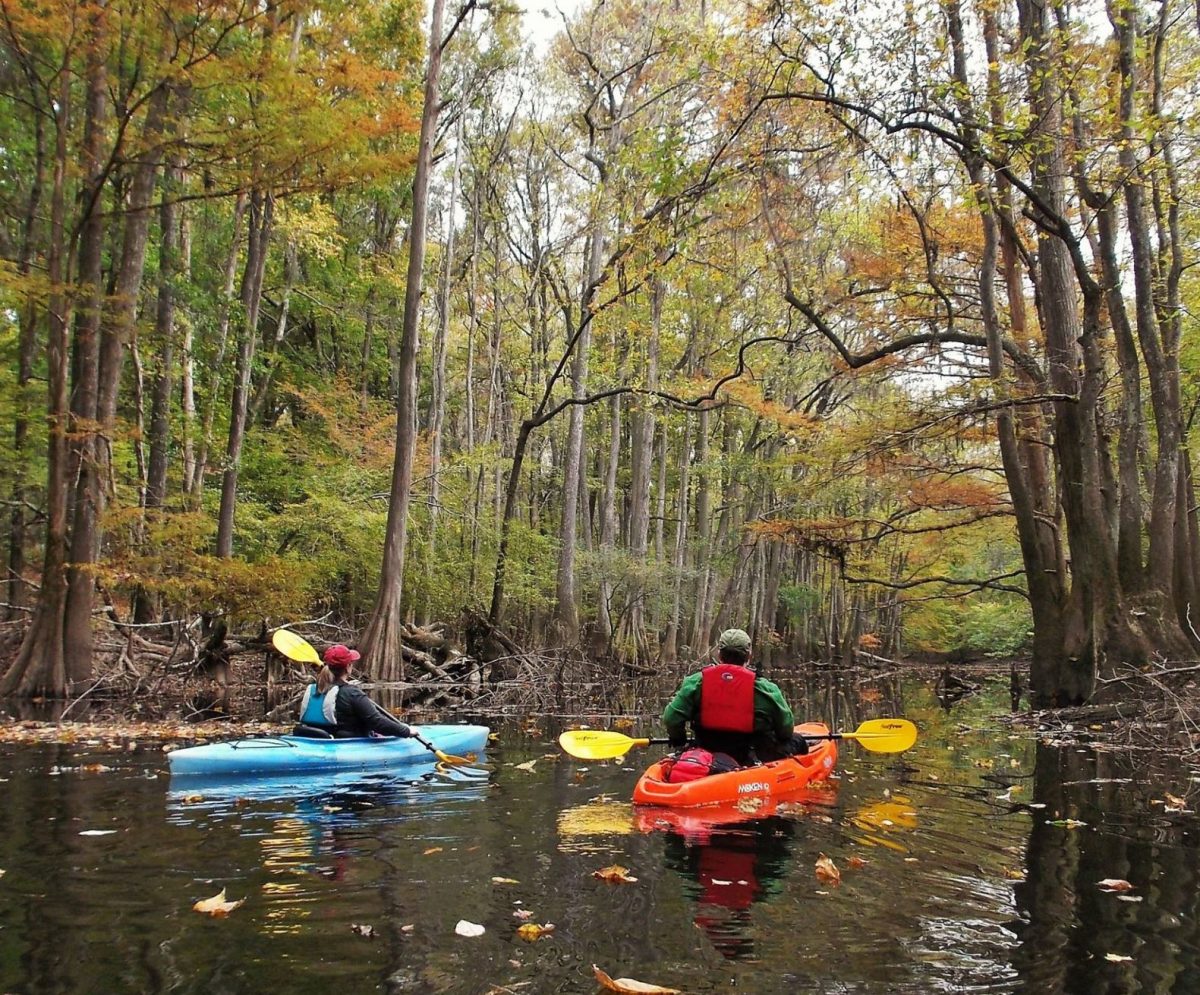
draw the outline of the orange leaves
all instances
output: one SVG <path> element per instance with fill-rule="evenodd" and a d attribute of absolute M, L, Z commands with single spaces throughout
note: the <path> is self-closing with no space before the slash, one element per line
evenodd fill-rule
<path fill-rule="evenodd" d="M 619 865 L 611 865 L 593 872 L 593 877 L 605 881 L 612 883 L 635 883 L 638 879 L 630 875 L 629 868 Z"/>
<path fill-rule="evenodd" d="M 997 485 L 990 482 L 963 476 L 947 479 L 942 475 L 914 479 L 909 483 L 905 496 L 908 502 L 915 508 L 948 509 L 966 508 L 979 509 L 991 509 L 1003 504 L 1004 500 Z"/>

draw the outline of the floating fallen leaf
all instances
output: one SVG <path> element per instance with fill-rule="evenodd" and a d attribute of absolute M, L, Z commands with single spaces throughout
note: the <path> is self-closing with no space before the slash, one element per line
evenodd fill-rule
<path fill-rule="evenodd" d="M 190 794 L 185 796 L 182 800 L 183 804 L 192 804 L 204 801 L 204 796 L 201 794 Z"/>
<path fill-rule="evenodd" d="M 1006 879 L 1017 881 L 1025 881 L 1025 872 L 1019 869 L 1009 868 L 1004 868 L 1004 875 Z"/>
<path fill-rule="evenodd" d="M 626 978 L 613 979 L 605 972 L 597 966 L 593 965 L 594 974 L 598 982 L 607 989 L 628 995 L 680 995 L 680 990 L 646 983 Z"/>
<path fill-rule="evenodd" d="M 485 927 L 479 924 L 472 923 L 466 920 L 459 920 L 455 928 L 455 933 L 460 936 L 473 937 L 483 935 L 485 931 Z"/>
<path fill-rule="evenodd" d="M 735 806 L 738 812 L 745 814 L 752 814 L 762 808 L 765 801 L 764 797 L 746 797 L 738 800 Z"/>
<path fill-rule="evenodd" d="M 1046 824 L 1052 826 L 1070 829 L 1074 829 L 1085 826 L 1087 823 L 1077 820 L 1068 818 L 1068 819 L 1049 820 Z"/>
<path fill-rule="evenodd" d="M 1115 954 L 1116 953 L 1108 953 L 1104 956 L 1106 961 L 1117 963 L 1122 962 L 1130 962 L 1134 959 L 1131 956 Z"/>
<path fill-rule="evenodd" d="M 519 884 L 518 880 L 506 877 L 492 877 L 491 882 L 494 884 Z"/>
<path fill-rule="evenodd" d="M 377 934 L 373 926 L 368 924 L 352 924 L 350 928 L 353 933 L 365 938 L 375 938 Z"/>
<path fill-rule="evenodd" d="M 93 763 L 80 766 L 79 769 L 82 772 L 94 773 L 111 771 L 114 768 L 100 763 Z"/>
<path fill-rule="evenodd" d="M 822 853 L 819 856 L 815 866 L 816 875 L 819 880 L 825 883 L 834 884 L 840 883 L 840 872 L 832 860 Z"/>
<path fill-rule="evenodd" d="M 522 939 L 529 942 L 533 942 L 554 931 L 555 927 L 554 923 L 547 923 L 543 925 L 532 923 L 526 923 L 518 927 L 517 932 L 518 936 Z"/>
<path fill-rule="evenodd" d="M 415 928 L 415 924 L 406 924 L 401 927 L 401 932 L 405 933 L 409 933 L 413 932 Z"/>
<path fill-rule="evenodd" d="M 1179 797 L 1169 793 L 1164 793 L 1166 804 L 1165 811 L 1170 812 L 1180 812 L 1184 811 L 1186 807 L 1186 803 L 1185 799 Z"/>
<path fill-rule="evenodd" d="M 424 852 L 423 850 L 423 855 L 429 855 L 439 853 L 443 851 L 443 848 L 439 846 L 440 847 L 435 847 L 427 848 Z"/>
<path fill-rule="evenodd" d="M 635 883 L 638 879 L 629 874 L 629 869 L 620 865 L 611 865 L 593 872 L 593 877 L 613 883 Z"/>
<path fill-rule="evenodd" d="M 534 914 L 532 910 L 522 909 L 517 909 L 512 913 L 515 918 L 522 920 L 524 920 L 532 918 Z"/>
<path fill-rule="evenodd" d="M 867 861 L 859 856 L 851 856 L 848 861 L 848 867 L 855 869 L 861 869 L 866 865 Z"/>
<path fill-rule="evenodd" d="M 80 836 L 85 836 L 90 837 L 111 835 L 116 833 L 118 830 L 84 830 L 79 833 Z"/>
<path fill-rule="evenodd" d="M 515 769 L 532 772 L 537 761 L 536 757 L 535 759 L 527 762 L 515 765 Z"/>
<path fill-rule="evenodd" d="M 230 902 L 226 900 L 226 889 L 223 888 L 218 894 L 208 899 L 197 901 L 192 907 L 194 911 L 220 918 L 224 917 L 244 904 L 245 899 Z"/>
<path fill-rule="evenodd" d="M 1124 892 L 1133 890 L 1134 886 L 1126 880 L 1122 879 L 1104 879 L 1097 882 L 1098 887 L 1104 890 L 1112 892 Z"/>

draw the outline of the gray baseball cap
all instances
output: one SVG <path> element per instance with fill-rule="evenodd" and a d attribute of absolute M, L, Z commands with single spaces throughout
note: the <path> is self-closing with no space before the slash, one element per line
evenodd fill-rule
<path fill-rule="evenodd" d="M 723 631 L 718 640 L 718 650 L 729 649 L 749 654 L 752 645 L 750 637 L 743 629 L 733 628 Z"/>

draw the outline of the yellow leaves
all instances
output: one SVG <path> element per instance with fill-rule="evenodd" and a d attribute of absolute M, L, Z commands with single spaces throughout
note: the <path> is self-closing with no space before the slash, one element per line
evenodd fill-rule
<path fill-rule="evenodd" d="M 629 868 L 619 865 L 611 865 L 594 871 L 592 876 L 598 879 L 612 883 L 635 883 L 638 879 L 630 875 Z"/>
<path fill-rule="evenodd" d="M 555 927 L 554 923 L 548 923 L 541 925 L 533 923 L 525 923 L 517 928 L 517 934 L 519 938 L 528 942 L 535 942 L 554 931 Z"/>
<path fill-rule="evenodd" d="M 830 857 L 821 852 L 815 866 L 815 872 L 818 880 L 826 884 L 836 885 L 840 884 L 841 878 L 841 873 Z"/>
<path fill-rule="evenodd" d="M 533 772 L 537 759 L 536 759 L 515 765 L 515 769 L 529 772 Z"/>
<path fill-rule="evenodd" d="M 226 901 L 226 889 L 222 888 L 218 894 L 207 899 L 196 901 L 192 907 L 193 911 L 219 918 L 225 917 L 245 903 L 245 898 L 235 901 Z"/>
<path fill-rule="evenodd" d="M 614 979 L 593 963 L 594 975 L 599 983 L 606 989 L 626 995 L 680 995 L 680 990 L 646 983 L 632 979 L 626 978 Z"/>

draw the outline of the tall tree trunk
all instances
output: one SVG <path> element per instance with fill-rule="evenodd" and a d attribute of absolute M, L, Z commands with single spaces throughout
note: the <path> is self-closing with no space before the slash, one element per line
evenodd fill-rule
<path fill-rule="evenodd" d="M 201 499 L 213 435 L 215 416 L 221 394 L 221 381 L 228 345 L 234 291 L 241 238 L 241 226 L 248 202 L 247 194 L 239 193 L 235 199 L 229 247 L 224 263 L 222 294 L 218 307 L 216 349 L 210 369 L 207 402 L 202 420 L 200 444 L 191 485 L 187 490 L 193 507 L 198 507 Z"/>
<path fill-rule="evenodd" d="M 49 424 L 47 451 L 46 532 L 43 560 L 42 582 L 37 602 L 21 646 L 0 683 L 0 696 L 9 695 L 63 697 L 68 691 L 67 665 L 64 650 L 64 622 L 67 593 L 66 583 L 68 495 L 67 462 L 69 334 L 70 320 L 65 285 L 66 242 L 65 221 L 71 102 L 71 77 L 65 70 L 59 74 L 59 92 L 54 114 L 56 127 L 50 203 L 50 226 L 46 266 L 50 290 L 47 301 L 48 329 L 47 350 L 47 413 Z"/>
<path fill-rule="evenodd" d="M 65 614 L 64 650 L 68 659 L 68 682 L 85 679 L 90 674 L 92 645 L 91 616 L 94 581 L 88 569 L 98 555 L 98 519 L 105 503 L 107 448 L 97 433 L 110 430 L 101 406 L 103 363 L 102 326 L 104 215 L 101 202 L 105 165 L 104 149 L 109 85 L 104 59 L 103 12 L 97 7 L 92 26 L 94 33 L 88 55 L 88 81 L 83 156 L 86 178 L 81 195 L 85 213 L 80 224 L 78 275 L 81 290 L 74 342 L 72 399 L 72 439 L 68 461 L 69 480 L 75 481 L 73 516 Z"/>
<path fill-rule="evenodd" d="M 215 551 L 219 558 L 232 558 L 239 468 L 247 427 L 252 369 L 258 334 L 258 317 L 262 296 L 263 279 L 273 220 L 274 199 L 271 193 L 256 189 L 251 193 L 248 229 L 249 235 L 246 261 L 241 286 L 242 315 L 225 458 Z"/>
<path fill-rule="evenodd" d="M 446 225 L 440 283 L 438 291 L 437 322 L 433 345 L 433 378 L 428 421 L 430 441 L 429 471 L 430 477 L 429 508 L 429 538 L 426 560 L 427 576 L 432 577 L 437 557 L 437 532 L 441 493 L 440 477 L 446 402 L 446 371 L 450 316 L 450 302 L 455 243 L 455 216 L 462 146 L 462 119 L 460 115 L 456 132 L 456 142 L 446 214 Z"/>
<path fill-rule="evenodd" d="M 556 580 L 556 619 L 560 629 L 562 642 L 568 645 L 578 640 L 580 624 L 575 589 L 575 564 L 577 540 L 580 481 L 583 468 L 584 426 L 584 405 L 576 404 L 571 408 L 563 466 L 563 506 L 559 537 L 560 543 Z M 603 233 L 598 210 L 592 221 L 580 315 L 581 324 L 572 360 L 571 375 L 573 396 L 578 400 L 586 396 L 590 347 L 591 321 L 586 309 L 600 276 Z"/>
<path fill-rule="evenodd" d="M 17 616 L 26 603 L 25 558 L 26 530 L 26 505 L 28 498 L 27 451 L 29 422 L 28 405 L 33 401 L 29 394 L 29 385 L 33 378 L 37 347 L 38 308 L 33 294 L 25 297 L 20 316 L 17 379 L 17 403 L 13 426 L 13 472 L 10 519 L 8 569 L 5 586 L 7 607 L 3 616 L 9 620 Z M 33 110 L 34 142 L 34 166 L 22 229 L 22 240 L 17 270 L 21 277 L 27 277 L 32 267 L 45 175 L 45 116 L 39 104 Z"/>
<path fill-rule="evenodd" d="M 184 495 L 190 494 L 196 470 L 195 428 L 196 422 L 194 327 L 190 315 L 185 314 L 181 323 L 180 364 L 180 405 L 182 421 L 182 471 L 181 490 Z M 191 261 L 191 249 L 192 243 L 189 211 L 184 206 L 180 211 L 180 237 L 179 260 L 181 282 L 186 286 L 190 281 L 192 272 Z"/>
<path fill-rule="evenodd" d="M 378 595 L 373 615 L 362 641 L 364 665 L 378 680 L 397 680 L 403 673 L 401 650 L 401 615 L 408 511 L 411 491 L 416 404 L 416 362 L 421 294 L 426 243 L 429 181 L 439 108 L 439 81 L 443 48 L 442 29 L 444 0 L 433 0 L 418 154 L 413 183 L 413 208 L 398 373 L 396 444 L 384 553 Z"/>
<path fill-rule="evenodd" d="M 149 452 L 143 508 L 152 513 L 164 505 L 167 491 L 168 455 L 171 439 L 170 411 L 174 384 L 176 284 L 180 270 L 177 200 L 181 170 L 177 160 L 164 171 L 160 212 L 159 284 L 155 318 L 154 341 L 158 349 L 152 388 L 149 433 Z M 139 586 L 135 594 L 133 612 L 135 622 L 145 624 L 154 620 L 158 613 L 157 599 Z"/>

